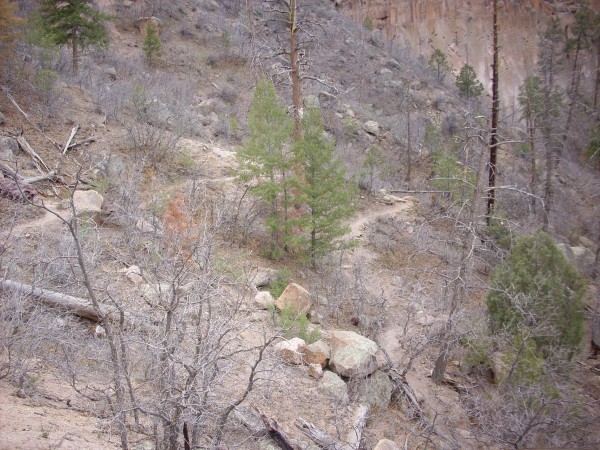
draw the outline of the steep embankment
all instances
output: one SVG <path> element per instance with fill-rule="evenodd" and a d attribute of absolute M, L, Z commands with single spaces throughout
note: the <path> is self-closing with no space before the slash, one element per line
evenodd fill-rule
<path fill-rule="evenodd" d="M 441 49 L 446 53 L 455 73 L 466 62 L 474 67 L 480 80 L 489 86 L 491 78 L 492 46 L 492 2 L 488 0 L 337 0 L 338 8 L 358 22 L 369 21 L 388 38 L 411 46 L 416 53 L 428 57 L 436 47 Z M 558 16 L 564 24 L 570 23 L 580 4 L 584 3 L 596 10 L 600 9 L 600 0 L 590 0 L 586 2 L 564 1 L 551 2 L 540 0 L 513 1 L 499 1 L 499 26 L 500 30 L 502 95 L 505 105 L 511 108 L 519 86 L 523 79 L 535 69 L 537 49 L 537 37 L 551 17 Z"/>

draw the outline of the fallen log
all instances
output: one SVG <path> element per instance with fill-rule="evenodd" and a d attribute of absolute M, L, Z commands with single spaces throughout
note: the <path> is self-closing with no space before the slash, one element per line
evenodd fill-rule
<path fill-rule="evenodd" d="M 103 305 L 102 304 L 100 312 L 96 310 L 90 301 L 80 298 L 35 287 L 11 280 L 0 280 L 0 291 L 8 292 L 13 291 L 21 294 L 28 295 L 46 306 L 63 310 L 83 318 L 97 322 L 101 321 L 103 316 L 110 320 L 114 320 L 119 318 L 119 313 L 115 308 Z"/>
<path fill-rule="evenodd" d="M 0 162 L 0 171 L 5 175 L 13 179 L 15 179 L 22 180 L 23 178 L 18 172 L 14 170 L 6 164 L 2 162 Z"/>
<path fill-rule="evenodd" d="M 268 417 L 259 410 L 254 405 L 253 408 L 260 416 L 266 428 L 266 430 L 270 438 L 276 442 L 279 447 L 283 450 L 301 450 L 301 447 L 293 441 L 274 419 Z"/>
<path fill-rule="evenodd" d="M 323 449 L 330 450 L 359 450 L 363 431 L 366 425 L 366 422 L 369 416 L 369 407 L 365 405 L 359 405 L 354 415 L 352 425 L 346 436 L 345 442 L 339 441 L 318 428 L 314 425 L 299 417 L 296 422 L 296 426 L 307 436 Z"/>
<path fill-rule="evenodd" d="M 98 138 L 96 136 L 92 136 L 92 137 L 79 141 L 72 143 L 68 146 L 68 149 L 74 148 L 74 147 L 87 144 L 93 142 L 97 141 Z"/>
<path fill-rule="evenodd" d="M 27 141 L 24 136 L 19 136 L 16 140 L 23 151 L 29 155 L 32 159 L 40 171 L 43 172 L 45 171 L 41 169 L 44 168 L 46 172 L 50 172 L 50 168 L 44 161 L 35 151 Z"/>
<path fill-rule="evenodd" d="M 66 153 L 70 146 L 72 140 L 76 134 L 79 129 L 80 125 L 75 126 L 77 127 L 73 127 L 73 130 L 72 128 L 71 133 L 66 143 L 62 152 L 63 155 L 66 154 Z"/>

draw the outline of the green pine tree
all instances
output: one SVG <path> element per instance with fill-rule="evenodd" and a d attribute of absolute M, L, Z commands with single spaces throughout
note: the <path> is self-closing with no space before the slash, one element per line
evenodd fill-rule
<path fill-rule="evenodd" d="M 356 185 L 345 180 L 345 170 L 338 159 L 333 156 L 334 143 L 328 141 L 324 135 L 323 121 L 319 110 L 315 108 L 309 108 L 304 112 L 303 125 L 304 134 L 302 140 L 296 143 L 297 151 L 304 161 L 304 182 L 302 186 L 303 199 L 310 211 L 304 222 L 310 236 L 305 243 L 313 268 L 315 268 L 318 259 L 332 250 L 339 247 L 341 237 L 349 232 L 349 228 L 341 222 L 352 215 L 355 209 L 352 203 L 352 199 L 356 192 Z"/>
<path fill-rule="evenodd" d="M 472 66 L 465 64 L 461 69 L 456 81 L 456 85 L 459 90 L 460 95 L 468 100 L 472 98 L 476 98 L 480 96 L 483 92 L 484 88 L 482 84 L 477 78 L 476 74 Z"/>
<path fill-rule="evenodd" d="M 155 62 L 155 60 L 161 56 L 161 50 L 162 46 L 160 38 L 157 30 L 155 26 L 149 23 L 146 29 L 146 34 L 145 38 L 143 42 L 143 48 L 144 54 L 148 62 L 151 64 Z"/>
<path fill-rule="evenodd" d="M 61 46 L 67 44 L 72 45 L 72 53 L 73 73 L 77 74 L 80 49 L 84 49 L 90 45 L 103 46 L 108 45 L 108 32 L 104 22 L 113 18 L 109 15 L 105 14 L 94 8 L 89 0 L 43 0 L 41 11 L 42 22 L 46 33 L 50 41 L 55 45 Z"/>
<path fill-rule="evenodd" d="M 585 293 L 585 287 L 577 272 L 547 234 L 539 230 L 533 236 L 518 238 L 504 264 L 495 269 L 491 276 L 492 287 L 487 299 L 490 324 L 492 333 L 506 331 L 513 334 L 525 335 L 534 342 L 539 350 L 565 348 L 572 352 L 580 345 L 584 333 L 583 322 L 584 318 L 583 301 Z"/>
<path fill-rule="evenodd" d="M 450 72 L 450 66 L 448 62 L 445 54 L 439 49 L 435 49 L 429 61 L 429 65 L 432 70 L 436 72 L 438 80 L 442 81 L 446 75 L 446 74 Z"/>
<path fill-rule="evenodd" d="M 293 124 L 285 108 L 277 101 L 273 84 L 268 80 L 262 80 L 257 84 L 248 116 L 248 123 L 250 134 L 247 144 L 237 153 L 240 164 L 239 179 L 244 182 L 252 181 L 256 183 L 252 190 L 269 208 L 268 226 L 271 234 L 269 257 L 275 259 L 287 248 L 292 237 L 291 232 L 294 225 L 290 217 L 290 209 L 294 202 L 293 188 L 298 184 L 294 169 L 297 165 L 297 159 L 291 145 L 291 136 Z"/>

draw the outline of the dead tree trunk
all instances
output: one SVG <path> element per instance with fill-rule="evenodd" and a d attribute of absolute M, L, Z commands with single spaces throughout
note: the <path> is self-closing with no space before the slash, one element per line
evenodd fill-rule
<path fill-rule="evenodd" d="M 102 320 L 100 315 L 94 306 L 87 300 L 80 298 L 39 288 L 11 280 L 0 280 L 0 290 L 7 292 L 13 291 L 25 295 L 29 295 L 41 303 L 47 306 L 60 309 L 83 318 L 97 322 Z M 113 308 L 102 306 L 105 318 L 118 319 L 118 312 Z"/>
<path fill-rule="evenodd" d="M 492 92 L 492 115 L 491 128 L 488 187 L 486 220 L 489 226 L 495 205 L 495 190 L 497 166 L 498 130 L 499 99 L 498 90 L 498 33 L 497 6 L 497 0 L 493 1 L 493 39 Z"/>

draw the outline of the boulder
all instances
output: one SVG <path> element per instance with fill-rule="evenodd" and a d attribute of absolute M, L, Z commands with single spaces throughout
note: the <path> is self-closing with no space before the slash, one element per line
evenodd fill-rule
<path fill-rule="evenodd" d="M 331 353 L 329 364 L 330 369 L 341 376 L 350 377 L 358 377 L 370 375 L 377 369 L 376 355 L 378 350 L 377 344 L 373 341 L 352 331 L 338 331 L 331 332 L 331 337 L 329 342 Z"/>
<path fill-rule="evenodd" d="M 306 108 L 319 108 L 320 110 L 320 103 L 319 98 L 315 95 L 308 95 L 303 100 L 305 109 Z"/>
<path fill-rule="evenodd" d="M 388 69 L 390 68 L 385 68 L 380 69 L 379 72 L 380 75 L 387 75 L 392 74 L 392 70 Z"/>
<path fill-rule="evenodd" d="M 323 368 L 325 368 L 330 357 L 330 347 L 322 340 L 320 340 L 311 344 L 307 345 L 304 354 L 304 361 L 308 364 L 319 364 Z"/>
<path fill-rule="evenodd" d="M 593 250 L 595 247 L 595 245 L 593 241 L 588 238 L 584 236 L 580 236 L 579 239 L 579 243 L 583 246 Z"/>
<path fill-rule="evenodd" d="M 393 80 L 387 80 L 384 82 L 384 86 L 390 88 L 397 89 L 401 89 L 403 86 L 401 82 Z"/>
<path fill-rule="evenodd" d="M 370 120 L 371 121 L 368 121 L 363 124 L 363 128 L 366 132 L 375 136 L 379 136 L 379 126 L 378 122 Z"/>
<path fill-rule="evenodd" d="M 388 205 L 392 205 L 395 203 L 399 202 L 403 202 L 405 201 L 404 199 L 390 194 L 386 194 L 383 198 L 383 202 Z"/>
<path fill-rule="evenodd" d="M 276 300 L 275 305 L 278 310 L 281 310 L 287 307 L 293 308 L 298 314 L 306 315 L 312 307 L 312 302 L 310 293 L 301 286 L 295 283 L 290 283 L 283 292 L 280 297 Z"/>
<path fill-rule="evenodd" d="M 306 348 L 306 344 L 304 340 L 296 337 L 289 340 L 282 341 L 276 344 L 274 347 L 276 353 L 285 363 L 293 365 L 302 365 L 304 352 Z"/>
<path fill-rule="evenodd" d="M 309 377 L 319 380 L 323 377 L 323 369 L 321 365 L 319 364 L 309 364 L 308 367 L 308 373 Z"/>
<path fill-rule="evenodd" d="M 258 267 L 255 274 L 249 276 L 250 284 L 257 288 L 264 287 L 270 285 L 273 281 L 277 279 L 278 273 L 276 269 L 268 268 Z"/>
<path fill-rule="evenodd" d="M 358 388 L 358 394 L 359 402 L 375 407 L 382 408 L 387 408 L 390 403 L 394 386 L 388 375 L 384 372 L 380 371 L 376 371 L 369 377 L 361 381 Z"/>
<path fill-rule="evenodd" d="M 381 439 L 373 449 L 374 450 L 400 450 L 400 447 L 394 442 L 390 440 L 386 439 Z"/>
<path fill-rule="evenodd" d="M 10 161 L 10 162 L 14 161 L 14 156 L 18 153 L 19 149 L 18 144 L 16 140 L 10 137 L 4 136 L 0 136 L 0 161 Z"/>
<path fill-rule="evenodd" d="M 81 190 L 76 190 L 73 195 L 73 202 L 77 216 L 87 216 L 93 218 L 101 213 L 102 207 L 104 200 L 102 196 L 96 190 L 89 190 L 85 191 Z"/>
<path fill-rule="evenodd" d="M 349 401 L 348 391 L 346 383 L 336 374 L 330 371 L 325 371 L 319 383 L 318 390 L 322 394 L 328 396 L 343 404 L 347 404 Z"/>
<path fill-rule="evenodd" d="M 152 284 L 145 284 L 141 290 L 141 295 L 147 301 L 152 304 L 156 304 L 162 299 L 168 298 L 171 294 L 172 290 L 172 287 L 170 283 L 163 282 L 154 285 Z"/>
<path fill-rule="evenodd" d="M 132 265 L 132 266 L 119 270 L 119 273 L 121 273 L 125 274 L 126 278 L 130 281 L 136 285 L 141 284 L 144 280 L 142 277 L 141 269 L 137 266 L 136 265 Z"/>
<path fill-rule="evenodd" d="M 400 63 L 395 59 L 394 58 L 390 58 L 385 62 L 386 66 L 396 69 L 400 70 L 402 67 Z"/>
<path fill-rule="evenodd" d="M 262 291 L 257 293 L 254 299 L 254 306 L 258 309 L 262 310 L 266 310 L 270 308 L 273 304 L 275 300 L 274 299 L 270 292 L 266 291 Z"/>

